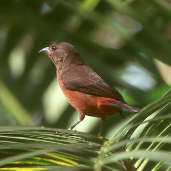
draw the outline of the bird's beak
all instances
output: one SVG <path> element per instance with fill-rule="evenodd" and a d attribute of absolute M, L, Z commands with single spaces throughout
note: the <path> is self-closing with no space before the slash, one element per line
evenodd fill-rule
<path fill-rule="evenodd" d="M 41 53 L 43 53 L 49 55 L 50 55 L 50 51 L 49 47 L 46 47 L 42 49 L 38 52 Z"/>

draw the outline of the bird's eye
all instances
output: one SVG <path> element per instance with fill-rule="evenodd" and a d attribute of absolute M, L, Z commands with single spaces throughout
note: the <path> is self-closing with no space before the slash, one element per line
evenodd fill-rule
<path fill-rule="evenodd" d="M 56 46 L 52 45 L 51 49 L 54 50 L 56 50 Z"/>

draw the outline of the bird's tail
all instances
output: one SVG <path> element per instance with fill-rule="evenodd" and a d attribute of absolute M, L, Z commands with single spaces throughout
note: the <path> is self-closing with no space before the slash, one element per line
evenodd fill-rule
<path fill-rule="evenodd" d="M 122 103 L 123 109 L 124 109 L 129 112 L 133 113 L 137 113 L 141 110 L 135 107 L 129 106 L 128 104 Z"/>
<path fill-rule="evenodd" d="M 117 107 L 132 113 L 137 113 L 141 110 L 135 107 L 129 106 L 129 105 L 124 103 L 120 101 L 113 101 L 112 104 L 113 105 Z"/>

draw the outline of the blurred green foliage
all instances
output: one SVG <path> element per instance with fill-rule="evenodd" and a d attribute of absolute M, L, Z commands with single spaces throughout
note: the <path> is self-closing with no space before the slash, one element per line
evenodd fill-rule
<path fill-rule="evenodd" d="M 104 169 L 109 170 L 145 170 L 170 170 L 170 130 L 171 92 L 166 94 L 170 88 L 171 43 L 171 2 L 167 0 L 55 0 L 7 0 L 0 0 L 0 7 L 0 126 L 7 126 L 0 129 L 0 170 L 17 169 L 22 166 L 26 169 L 45 169 L 50 170 L 57 169 L 61 170 L 60 166 L 73 166 L 72 170 L 93 169 L 99 171 Z M 110 84 L 119 90 L 127 103 L 144 109 L 136 116 L 123 111 L 123 115 L 109 118 L 105 124 L 104 136 L 111 138 L 101 140 L 94 136 L 82 132 L 87 132 L 96 135 L 99 125 L 99 119 L 88 117 L 76 128 L 79 132 L 47 128 L 21 127 L 19 126 L 40 126 L 60 128 L 67 128 L 76 121 L 78 116 L 75 110 L 68 104 L 57 83 L 55 68 L 47 57 L 39 54 L 38 51 L 53 42 L 69 42 L 75 45 L 84 61 L 89 65 Z M 19 127 L 10 127 L 15 125 Z M 67 170 L 72 168 L 64 168 Z"/>
<path fill-rule="evenodd" d="M 57 84 L 55 72 L 55 68 L 48 58 L 39 54 L 39 50 L 54 41 L 65 41 L 74 44 L 80 53 L 82 58 L 109 83 L 120 90 L 126 101 L 130 104 L 140 108 L 158 99 L 170 88 L 161 74 L 156 64 L 156 59 L 161 61 L 169 65 L 171 64 L 171 50 L 170 46 L 171 36 L 171 3 L 166 0 L 123 0 L 61 0 L 50 0 L 52 1 L 42 0 L 37 1 L 29 0 L 1 0 L 0 3 L 0 93 L 0 105 L 1 125 L 40 125 L 61 128 L 66 128 L 77 119 L 74 109 L 68 105 Z M 87 118 L 80 125 L 77 130 L 92 132 L 93 133 L 97 131 L 97 124 L 98 120 L 91 118 Z M 105 135 L 111 136 L 113 127 L 123 119 L 121 115 L 107 120 L 105 127 Z M 125 117 L 132 115 L 125 112 Z"/>

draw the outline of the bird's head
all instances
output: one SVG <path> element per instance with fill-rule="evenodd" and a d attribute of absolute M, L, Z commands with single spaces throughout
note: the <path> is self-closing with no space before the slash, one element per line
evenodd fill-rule
<path fill-rule="evenodd" d="M 40 50 L 39 53 L 43 53 L 47 55 L 48 55 L 48 56 L 52 61 L 55 65 L 57 69 L 61 69 L 64 65 L 71 63 L 75 63 L 75 62 L 77 63 L 82 60 L 79 57 L 79 55 L 76 50 L 74 46 L 69 43 L 63 42 L 59 43 L 54 43 Z"/>

